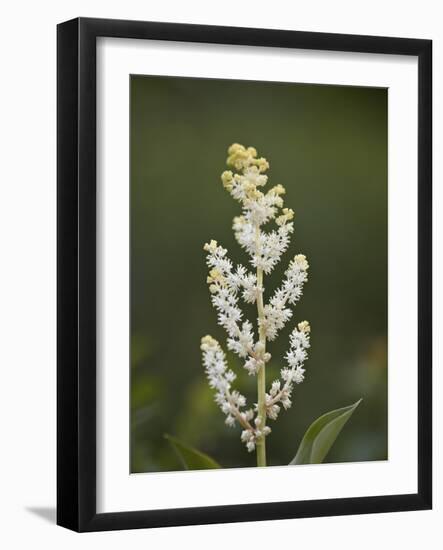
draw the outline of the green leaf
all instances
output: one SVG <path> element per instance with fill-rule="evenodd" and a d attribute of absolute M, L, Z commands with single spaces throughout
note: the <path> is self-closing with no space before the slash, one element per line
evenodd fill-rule
<path fill-rule="evenodd" d="M 163 435 L 168 441 L 181 462 L 185 470 L 217 469 L 222 467 L 217 462 L 208 455 L 184 443 L 175 437 L 168 434 Z"/>
<path fill-rule="evenodd" d="M 296 455 L 290 463 L 291 465 L 304 464 L 317 464 L 323 461 L 342 429 L 362 400 L 361 398 L 359 401 L 349 406 L 331 411 L 321 416 L 310 425 L 301 442 Z"/>

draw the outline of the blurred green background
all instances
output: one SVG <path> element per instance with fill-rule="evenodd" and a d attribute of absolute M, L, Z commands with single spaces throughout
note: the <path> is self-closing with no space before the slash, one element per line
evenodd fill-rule
<path fill-rule="evenodd" d="M 222 187 L 219 176 L 225 168 L 226 150 L 233 141 L 253 146 L 270 161 L 269 183 L 286 186 L 285 205 L 296 210 L 295 231 L 291 246 L 271 276 L 264 278 L 268 295 L 278 285 L 290 259 L 297 253 L 305 253 L 310 263 L 309 281 L 292 320 L 269 347 L 273 357 L 266 374 L 269 383 L 277 377 L 294 323 L 306 319 L 312 324 L 312 338 L 305 382 L 296 388 L 293 407 L 279 416 L 267 441 L 269 465 L 287 464 L 291 460 L 308 425 L 322 413 L 364 399 L 331 450 L 326 462 L 380 460 L 387 459 L 387 89 L 166 77 L 131 76 L 131 468 L 132 472 L 180 470 L 181 465 L 163 434 L 170 433 L 214 457 L 224 467 L 255 466 L 255 453 L 248 454 L 239 439 L 240 428 L 227 428 L 206 381 L 199 351 L 200 337 L 208 333 L 224 343 L 225 333 L 217 324 L 207 288 L 204 243 L 213 237 L 226 247 L 233 261 L 247 264 L 246 255 L 235 242 L 231 228 L 232 218 L 239 213 L 239 206 Z M 230 363 L 239 375 L 238 386 L 252 404 L 256 398 L 256 379 L 241 371 L 239 359 L 228 353 Z M 251 305 L 243 308 L 250 320 L 255 322 L 255 309 Z"/>

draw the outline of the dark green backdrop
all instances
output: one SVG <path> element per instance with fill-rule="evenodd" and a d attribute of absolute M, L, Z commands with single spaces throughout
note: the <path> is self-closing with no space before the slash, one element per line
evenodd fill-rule
<path fill-rule="evenodd" d="M 269 348 L 273 357 L 267 376 L 270 383 L 278 374 L 293 322 L 308 319 L 312 327 L 311 347 L 305 382 L 296 388 L 293 407 L 279 416 L 267 441 L 269 465 L 289 463 L 307 426 L 322 413 L 365 398 L 331 450 L 327 462 L 387 459 L 387 93 L 385 89 L 219 80 L 131 76 L 131 470 L 137 472 L 182 469 L 163 434 L 173 434 L 211 455 L 225 467 L 255 466 L 255 454 L 248 454 L 239 439 L 239 429 L 227 428 L 207 384 L 201 364 L 199 345 L 201 336 L 208 333 L 223 342 L 226 334 L 216 323 L 216 315 L 209 300 L 203 244 L 212 237 L 228 248 L 231 259 L 246 264 L 247 260 L 234 239 L 231 228 L 232 218 L 239 213 L 239 206 L 222 187 L 219 176 L 225 168 L 226 149 L 233 141 L 253 146 L 270 161 L 270 184 L 282 183 L 286 188 L 285 204 L 296 211 L 295 232 L 291 246 L 272 276 L 266 279 L 267 288 L 275 288 L 294 253 L 304 253 L 310 262 L 310 278 L 292 321 Z M 253 403 L 256 378 L 240 375 L 241 390 Z M 239 372 L 239 361 L 229 354 L 232 365 Z M 248 318 L 255 320 L 252 308 Z"/>

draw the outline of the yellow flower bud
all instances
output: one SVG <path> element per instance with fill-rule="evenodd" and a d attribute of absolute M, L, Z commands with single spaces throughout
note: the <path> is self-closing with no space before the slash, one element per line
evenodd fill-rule
<path fill-rule="evenodd" d="M 201 338 L 201 348 L 204 352 L 204 350 L 208 350 L 209 348 L 213 348 L 218 346 L 218 341 L 213 338 L 209 335 L 207 335 Z"/>
<path fill-rule="evenodd" d="M 224 171 L 221 176 L 221 179 L 224 187 L 229 191 L 233 190 L 232 189 L 233 174 L 232 171 Z"/>
<path fill-rule="evenodd" d="M 304 332 L 308 334 L 310 333 L 311 329 L 310 325 L 308 321 L 303 321 L 298 324 L 298 329 L 302 332 Z"/>
<path fill-rule="evenodd" d="M 206 251 L 212 253 L 214 253 L 217 247 L 217 241 L 213 240 L 211 240 L 210 243 L 205 243 L 204 247 L 202 248 Z"/>
<path fill-rule="evenodd" d="M 228 149 L 228 154 L 230 155 L 234 154 L 239 151 L 241 151 L 245 149 L 244 146 L 241 145 L 237 143 L 233 143 Z"/>
<path fill-rule="evenodd" d="M 269 169 L 269 165 L 268 161 L 264 158 L 260 158 L 255 161 L 255 162 L 260 172 L 264 172 Z"/>
<path fill-rule="evenodd" d="M 294 261 L 298 263 L 301 269 L 306 270 L 309 268 L 309 264 L 308 263 L 305 255 L 301 254 L 294 256 Z"/>
<path fill-rule="evenodd" d="M 277 184 L 277 185 L 270 189 L 268 193 L 279 195 L 285 194 L 286 192 L 285 188 L 280 184 Z"/>

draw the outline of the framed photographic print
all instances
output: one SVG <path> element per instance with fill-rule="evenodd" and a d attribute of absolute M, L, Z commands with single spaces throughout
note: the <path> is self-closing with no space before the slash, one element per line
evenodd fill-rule
<path fill-rule="evenodd" d="M 90 531 L 428 509 L 432 504 L 431 263 L 431 104 L 432 44 L 429 40 L 79 18 L 58 25 L 58 524 L 77 531 Z"/>

